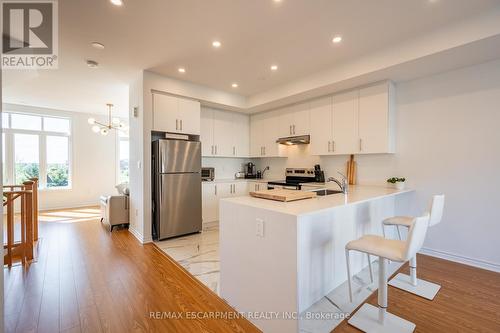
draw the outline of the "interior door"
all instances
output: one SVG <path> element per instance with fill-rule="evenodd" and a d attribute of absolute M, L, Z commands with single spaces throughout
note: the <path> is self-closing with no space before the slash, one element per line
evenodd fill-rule
<path fill-rule="evenodd" d="M 163 239 L 171 237 L 200 231 L 202 227 L 201 175 L 198 173 L 176 173 L 172 174 L 161 174 L 159 177 L 159 188 L 160 196 L 158 204 L 159 226 L 159 239 Z"/>
<path fill-rule="evenodd" d="M 331 149 L 333 137 L 333 120 L 332 101 L 332 97 L 327 97 L 312 101 L 310 107 L 310 134 L 311 138 L 310 151 L 311 155 L 327 155 L 331 153 Z"/>
<path fill-rule="evenodd" d="M 332 96 L 333 98 L 333 145 L 332 150 L 334 154 L 351 154 L 359 152 L 358 121 L 358 91 L 356 90 Z"/>

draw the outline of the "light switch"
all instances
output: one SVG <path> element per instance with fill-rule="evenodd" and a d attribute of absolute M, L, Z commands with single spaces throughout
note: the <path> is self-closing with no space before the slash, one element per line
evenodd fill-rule
<path fill-rule="evenodd" d="M 264 220 L 257 218 L 256 221 L 256 236 L 260 237 L 264 237 Z"/>

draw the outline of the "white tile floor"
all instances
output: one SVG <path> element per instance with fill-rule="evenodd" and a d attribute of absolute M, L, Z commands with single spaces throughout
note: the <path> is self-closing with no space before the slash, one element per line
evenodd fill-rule
<path fill-rule="evenodd" d="M 217 225 L 203 229 L 203 233 L 157 242 L 157 246 L 175 260 L 215 293 L 219 294 L 220 261 L 219 250 L 219 231 Z M 325 333 L 330 332 L 349 314 L 368 297 L 371 293 L 377 289 L 378 277 L 378 265 L 375 261 L 373 266 L 375 283 L 370 283 L 368 267 L 353 277 L 353 283 L 354 303 L 349 302 L 347 281 L 332 291 L 301 314 L 300 325 L 300 333 Z M 389 274 L 392 275 L 401 265 L 392 262 L 389 266 Z"/>

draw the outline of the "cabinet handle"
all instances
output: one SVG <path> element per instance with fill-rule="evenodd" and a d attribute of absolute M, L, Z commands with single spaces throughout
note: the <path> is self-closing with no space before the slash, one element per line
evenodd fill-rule
<path fill-rule="evenodd" d="M 359 151 L 362 151 L 362 140 L 360 137 L 359 142 Z"/>
<path fill-rule="evenodd" d="M 233 148 L 233 156 L 236 155 L 236 150 L 234 145 Z"/>
<path fill-rule="evenodd" d="M 181 118 L 180 123 L 180 129 L 182 132 L 183 128 L 183 121 Z"/>
<path fill-rule="evenodd" d="M 214 186 L 215 191 L 215 195 L 217 195 L 217 185 Z"/>
<path fill-rule="evenodd" d="M 293 125 L 293 132 L 294 136 L 296 133 L 295 129 L 295 125 Z"/>
<path fill-rule="evenodd" d="M 176 119 L 176 130 L 179 130 L 178 125 L 178 119 Z"/>
<path fill-rule="evenodd" d="M 335 152 L 335 142 L 336 141 L 332 140 L 332 152 Z"/>
<path fill-rule="evenodd" d="M 289 132 L 291 136 L 292 134 L 292 125 L 289 126 Z"/>
<path fill-rule="evenodd" d="M 328 141 L 328 152 L 330 152 L 331 148 L 330 149 L 331 145 L 331 141 Z"/>
<path fill-rule="evenodd" d="M 211 155 L 214 155 L 214 147 L 212 144 L 211 149 Z"/>
<path fill-rule="evenodd" d="M 217 152 L 217 145 L 215 145 L 215 155 L 219 154 Z"/>

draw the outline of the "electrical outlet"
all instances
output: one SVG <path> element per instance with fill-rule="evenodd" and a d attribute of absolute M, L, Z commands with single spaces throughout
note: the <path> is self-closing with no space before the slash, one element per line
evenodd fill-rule
<path fill-rule="evenodd" d="M 264 220 L 257 218 L 256 221 L 256 236 L 260 237 L 264 237 Z"/>

